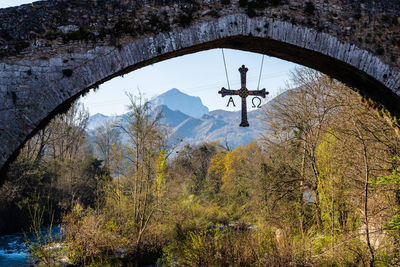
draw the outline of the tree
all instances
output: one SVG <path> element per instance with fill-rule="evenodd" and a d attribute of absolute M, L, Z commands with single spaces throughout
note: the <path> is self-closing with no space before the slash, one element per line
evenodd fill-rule
<path fill-rule="evenodd" d="M 319 169 L 317 163 L 316 151 L 318 144 L 326 130 L 326 127 L 332 117 L 337 106 L 337 102 L 332 102 L 332 96 L 335 90 L 332 79 L 322 75 L 318 72 L 307 68 L 297 68 L 292 74 L 292 83 L 288 85 L 288 91 L 274 102 L 270 108 L 265 109 L 265 119 L 270 127 L 267 131 L 262 140 L 270 150 L 272 146 L 287 147 L 292 147 L 296 150 L 302 152 L 294 154 L 290 164 L 292 168 L 298 171 L 302 180 L 302 185 L 307 185 L 314 190 L 316 198 L 316 219 L 319 225 L 321 222 L 321 212 L 319 209 L 319 196 L 316 190 L 319 176 Z"/>
<path fill-rule="evenodd" d="M 31 223 L 30 219 L 25 219 L 26 209 L 26 203 L 37 202 L 36 205 L 42 205 L 46 202 L 45 224 L 50 223 L 50 208 L 54 213 L 55 221 L 59 222 L 62 213 L 68 210 L 74 201 L 77 194 L 74 187 L 78 182 L 81 186 L 86 182 L 83 178 L 82 169 L 82 163 L 86 153 L 85 145 L 86 141 L 86 134 L 85 129 L 89 115 L 82 105 L 78 103 L 74 103 L 66 113 L 58 115 L 44 128 L 39 131 L 32 139 L 30 139 L 22 149 L 16 161 L 11 164 L 10 170 L 7 175 L 7 182 L 0 190 L 10 191 L 10 198 L 0 200 L 5 213 L 9 214 L 9 216 L 2 216 L 4 225 L 11 230 L 21 230 L 21 228 L 27 229 L 27 226 Z M 84 193 L 90 194 L 90 191 Z"/>
<path fill-rule="evenodd" d="M 117 122 L 111 121 L 106 121 L 104 124 L 95 129 L 95 148 L 104 163 L 104 165 L 110 167 L 110 162 L 112 161 L 112 157 L 113 147 L 117 147 L 120 142 L 120 133 L 117 127 Z"/>
<path fill-rule="evenodd" d="M 221 145 L 218 143 L 206 143 L 196 146 L 186 145 L 179 153 L 174 161 L 174 166 L 175 170 L 179 176 L 185 177 L 189 177 L 188 185 L 190 193 L 198 195 L 207 187 L 207 177 L 208 171 L 210 164 L 210 160 L 216 153 L 222 149 Z"/>
<path fill-rule="evenodd" d="M 51 155 L 53 159 L 60 158 L 72 158 L 77 157 L 78 153 L 82 152 L 83 145 L 86 141 L 86 134 L 85 130 L 88 122 L 89 116 L 88 112 L 81 103 L 75 102 L 67 112 L 56 117 L 51 121 L 47 127 L 49 132 L 50 132 L 51 138 L 49 138 L 48 151 L 47 153 Z"/>
<path fill-rule="evenodd" d="M 368 249 L 370 265 L 374 266 L 377 248 L 376 241 L 378 236 L 371 234 L 378 230 L 380 218 L 387 216 L 384 211 L 388 204 L 382 201 L 389 193 L 370 186 L 375 177 L 382 177 L 393 172 L 394 160 L 399 152 L 399 140 L 394 131 L 387 122 L 380 118 L 376 112 L 361 102 L 359 97 L 347 87 L 341 83 L 328 77 L 307 69 L 297 69 L 294 76 L 294 84 L 299 86 L 279 98 L 268 111 L 267 119 L 271 126 L 268 132 L 263 138 L 265 150 L 276 154 L 271 157 L 278 159 L 277 163 L 288 162 L 289 166 L 298 172 L 303 184 L 313 187 L 316 198 L 315 209 L 320 230 L 329 230 L 331 249 L 335 247 L 336 237 L 349 232 L 363 230 Z M 285 158 L 277 158 L 276 151 L 290 151 L 290 155 Z M 299 202 L 302 206 L 302 214 L 304 214 L 304 203 Z"/>
<path fill-rule="evenodd" d="M 80 175 L 78 179 L 73 183 L 72 188 L 73 191 L 77 197 L 77 201 L 84 207 L 90 207 L 95 208 L 99 210 L 104 206 L 106 187 L 111 181 L 111 177 L 107 167 L 103 165 L 102 161 L 94 157 L 89 155 L 82 162 L 79 167 L 80 171 L 79 170 Z"/>
<path fill-rule="evenodd" d="M 124 158 L 126 162 L 124 175 L 127 177 L 128 194 L 132 197 L 128 200 L 131 204 L 132 219 L 134 223 L 136 239 L 135 244 L 137 256 L 140 250 L 141 239 L 155 213 L 159 210 L 162 199 L 158 198 L 163 196 L 162 192 L 163 188 L 162 186 L 165 175 L 161 161 L 165 160 L 163 153 L 165 136 L 162 131 L 160 123 L 161 113 L 154 114 L 149 101 L 143 99 L 142 96 L 136 97 L 128 95 L 130 100 L 129 111 L 126 125 L 119 125 L 119 128 L 128 136 L 129 142 L 123 153 Z"/>

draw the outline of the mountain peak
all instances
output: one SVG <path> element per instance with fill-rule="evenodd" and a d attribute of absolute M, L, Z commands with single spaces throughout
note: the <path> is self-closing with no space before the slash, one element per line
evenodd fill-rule
<path fill-rule="evenodd" d="M 160 95 L 168 95 L 177 93 L 182 94 L 183 94 L 180 90 L 176 88 L 173 88 L 171 89 L 166 92 Z"/>
<path fill-rule="evenodd" d="M 100 113 L 96 113 L 95 115 L 91 116 L 90 116 L 87 127 L 88 129 L 92 130 L 102 125 L 104 125 L 105 122 L 111 118 L 107 116 Z"/>
<path fill-rule="evenodd" d="M 205 114 L 209 111 L 207 107 L 203 105 L 201 99 L 198 97 L 188 95 L 182 92 L 176 88 L 172 88 L 166 92 L 156 97 L 151 101 L 153 106 L 160 106 L 165 105 L 170 109 L 174 111 L 179 111 L 187 115 L 195 118 L 199 118 Z"/>
<path fill-rule="evenodd" d="M 97 113 L 91 116 L 93 118 L 103 118 L 107 117 L 107 116 L 101 113 Z"/>

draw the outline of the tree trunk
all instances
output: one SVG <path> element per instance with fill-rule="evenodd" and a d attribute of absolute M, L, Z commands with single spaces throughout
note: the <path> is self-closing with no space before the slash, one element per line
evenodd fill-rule
<path fill-rule="evenodd" d="M 369 174 L 370 170 L 368 160 L 367 148 L 364 137 L 363 136 L 356 124 L 354 120 L 353 119 L 353 123 L 355 127 L 362 145 L 363 149 L 364 166 L 365 170 L 364 197 L 364 218 L 366 229 L 366 235 L 367 245 L 369 250 L 370 256 L 370 265 L 371 267 L 375 266 L 375 259 L 374 250 L 371 244 L 370 239 L 369 227 L 368 216 L 368 201 L 369 179 Z"/>

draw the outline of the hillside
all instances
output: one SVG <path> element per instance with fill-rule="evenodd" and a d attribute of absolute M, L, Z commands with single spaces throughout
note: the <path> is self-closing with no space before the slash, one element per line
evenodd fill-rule
<path fill-rule="evenodd" d="M 200 98 L 187 95 L 174 88 L 155 98 L 151 102 L 155 111 L 160 111 L 163 115 L 161 122 L 169 128 L 171 134 L 170 139 L 175 141 L 180 140 L 179 148 L 187 144 L 196 145 L 205 142 L 219 141 L 222 144 L 234 148 L 252 141 L 256 140 L 259 132 L 265 130 L 265 125 L 260 119 L 263 114 L 263 109 L 248 112 L 248 119 L 251 127 L 239 127 L 241 116 L 240 111 L 232 112 L 224 110 L 216 110 L 208 112 L 208 108 L 202 104 Z M 126 114 L 118 116 L 106 116 L 102 114 L 95 114 L 89 118 L 88 129 L 89 135 L 93 136 L 97 127 L 109 120 L 119 121 L 124 124 Z M 179 101 L 184 99 L 183 104 Z M 173 95 L 177 96 L 176 100 L 173 96 Z M 193 107 L 189 110 L 188 111 L 188 107 Z M 123 141 L 126 138 L 122 137 Z"/>

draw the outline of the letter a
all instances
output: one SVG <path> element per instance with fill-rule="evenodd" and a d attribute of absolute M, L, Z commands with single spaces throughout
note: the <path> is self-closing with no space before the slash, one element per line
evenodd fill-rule
<path fill-rule="evenodd" d="M 232 97 L 230 97 L 228 102 L 227 107 L 229 107 L 229 105 L 232 101 L 233 107 L 237 107 L 236 106 Z"/>

